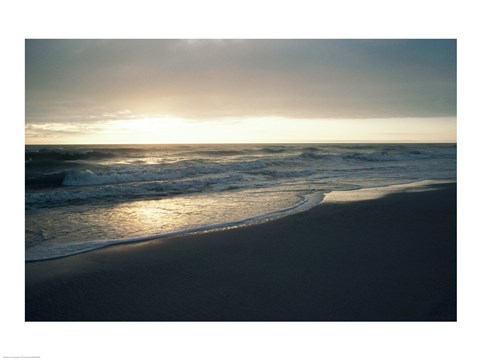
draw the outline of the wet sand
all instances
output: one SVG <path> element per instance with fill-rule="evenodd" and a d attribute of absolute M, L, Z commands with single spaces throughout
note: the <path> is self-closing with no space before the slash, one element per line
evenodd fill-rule
<path fill-rule="evenodd" d="M 129 321 L 227 320 L 334 321 L 409 321 L 413 320 L 436 321 L 456 321 L 456 184 L 437 184 L 430 187 L 429 191 L 396 192 L 377 198 L 358 198 L 354 201 L 327 201 L 311 210 L 262 224 L 222 231 L 182 236 L 108 248 L 60 259 L 25 264 L 26 296 L 25 317 L 27 321 Z"/>

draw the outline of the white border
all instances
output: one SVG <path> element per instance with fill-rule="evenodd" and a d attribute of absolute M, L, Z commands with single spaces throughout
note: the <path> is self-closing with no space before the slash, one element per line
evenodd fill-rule
<path fill-rule="evenodd" d="M 134 2 L 97 1 L 68 2 L 66 1 L 12 1 L 2 7 L 2 53 L 1 58 L 2 100 L 2 191 L 8 196 L 4 201 L 2 226 L 7 227 L 1 242 L 2 288 L 0 356 L 22 356 L 39 355 L 43 359 L 142 359 L 146 358 L 271 359 L 317 359 L 323 355 L 326 359 L 469 359 L 479 358 L 478 335 L 480 302 L 478 281 L 479 231 L 474 225 L 478 217 L 478 179 L 475 175 L 478 164 L 478 115 L 478 70 L 479 58 L 477 33 L 478 13 L 473 6 L 474 2 L 418 1 L 292 1 L 288 2 L 266 1 L 192 1 L 158 2 L 138 0 Z M 24 38 L 52 38 L 381 38 L 458 38 L 458 140 L 459 227 L 458 266 L 458 323 L 452 323 L 24 323 L 23 200 Z"/>

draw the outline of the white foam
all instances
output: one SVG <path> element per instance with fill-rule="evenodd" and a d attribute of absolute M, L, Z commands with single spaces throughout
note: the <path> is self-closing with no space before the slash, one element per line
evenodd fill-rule
<path fill-rule="evenodd" d="M 231 163 L 214 163 L 201 165 L 177 166 L 179 165 L 171 166 L 166 165 L 160 166 L 145 166 L 129 164 L 127 168 L 102 172 L 95 172 L 89 169 L 83 170 L 69 170 L 62 183 L 65 186 L 88 186 L 93 185 L 116 184 L 133 182 L 180 179 L 194 175 L 203 174 L 201 175 L 214 174 L 226 174 L 233 171 L 245 171 L 259 169 L 266 167 L 267 163 L 261 160 L 249 161 Z"/>
<path fill-rule="evenodd" d="M 432 180 L 422 180 L 417 182 L 402 184 L 391 185 L 382 187 L 365 188 L 353 190 L 341 191 L 334 191 L 327 193 L 323 201 L 325 203 L 332 203 L 351 202 L 377 199 L 396 192 L 404 192 L 425 191 L 434 190 L 432 185 L 450 183 L 452 181 Z"/>

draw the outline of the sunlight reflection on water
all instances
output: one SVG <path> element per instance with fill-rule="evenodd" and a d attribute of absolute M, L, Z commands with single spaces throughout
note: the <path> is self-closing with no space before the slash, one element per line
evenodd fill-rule
<path fill-rule="evenodd" d="M 102 206 L 93 207 L 87 206 L 78 206 L 75 212 L 60 212 L 54 208 L 31 214 L 27 220 L 27 228 L 35 228 L 38 224 L 47 222 L 50 230 L 47 240 L 51 243 L 67 243 L 81 241 L 112 239 L 126 239 L 138 236 L 147 236 L 202 226 L 236 221 L 275 211 L 282 208 L 290 207 L 301 201 L 301 196 L 294 192 L 281 192 L 257 191 L 250 190 L 217 194 L 213 196 L 206 194 L 196 194 L 160 199 L 131 201 L 108 207 Z"/>

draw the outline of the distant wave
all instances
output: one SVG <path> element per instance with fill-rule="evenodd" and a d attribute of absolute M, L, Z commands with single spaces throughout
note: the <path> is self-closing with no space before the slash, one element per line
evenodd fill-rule
<path fill-rule="evenodd" d="M 40 174 L 32 176 L 26 176 L 25 183 L 27 187 L 58 187 L 63 185 L 63 182 L 66 175 L 66 171 L 57 172 L 45 174 Z"/>
<path fill-rule="evenodd" d="M 325 154 L 324 154 L 310 150 L 311 151 L 307 151 L 303 152 L 299 155 L 299 158 L 304 159 L 310 160 L 311 159 L 324 159 L 330 156 Z"/>
<path fill-rule="evenodd" d="M 199 192 L 208 190 L 215 191 L 214 186 L 223 188 L 237 184 L 240 189 L 243 175 L 231 175 L 222 177 L 204 177 L 196 179 L 174 181 L 160 181 L 140 182 L 116 184 L 110 184 L 103 186 L 91 186 L 84 189 L 79 188 L 75 192 L 67 188 L 48 192 L 27 192 L 25 196 L 25 203 L 27 207 L 52 207 L 74 203 L 90 202 L 95 199 L 105 198 L 124 199 L 132 199 L 140 197 L 158 197 Z"/>
<path fill-rule="evenodd" d="M 203 150 L 205 151 L 188 152 L 188 154 L 202 155 L 211 156 L 228 156 L 243 155 L 249 152 L 245 151 L 237 150 Z"/>
<path fill-rule="evenodd" d="M 287 147 L 283 146 L 271 146 L 267 147 L 264 147 L 260 149 L 261 152 L 270 153 L 281 153 L 285 152 L 289 150 Z"/>
<path fill-rule="evenodd" d="M 36 151 L 32 150 L 26 150 L 25 155 L 25 160 L 30 162 L 50 160 L 63 161 L 81 160 L 94 159 L 101 159 L 114 157 L 115 153 L 107 151 L 98 151 L 94 150 L 80 151 L 56 150 L 40 150 Z"/>
<path fill-rule="evenodd" d="M 262 160 L 244 161 L 226 163 L 208 162 L 197 162 L 189 160 L 166 164 L 154 164 L 142 166 L 137 163 L 138 166 L 132 165 L 119 168 L 118 170 L 106 168 L 106 170 L 94 171 L 90 169 L 75 169 L 43 174 L 31 174 L 26 176 L 26 185 L 37 187 L 74 186 L 83 186 L 117 184 L 133 182 L 180 179 L 198 175 L 218 174 L 236 171 L 245 171 L 263 168 L 267 166 L 266 162 Z"/>

